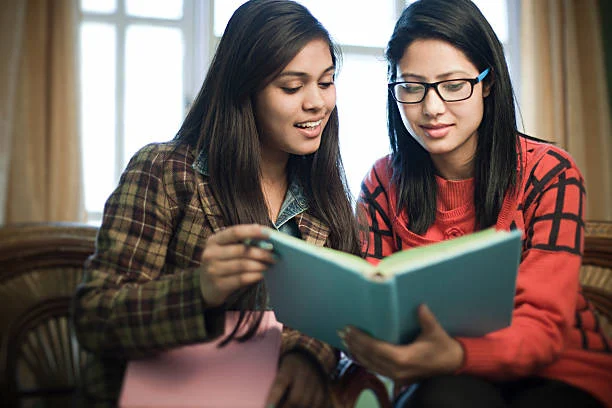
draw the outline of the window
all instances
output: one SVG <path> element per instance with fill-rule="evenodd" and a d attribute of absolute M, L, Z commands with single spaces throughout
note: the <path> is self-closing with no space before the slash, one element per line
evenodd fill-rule
<path fill-rule="evenodd" d="M 89 222 L 96 224 L 100 222 L 104 202 L 115 186 L 130 157 L 147 142 L 170 140 L 179 128 L 189 103 L 193 100 L 203 81 L 209 60 L 230 16 L 244 0 L 79 0 L 80 17 L 81 129 L 83 144 L 85 199 Z M 343 160 L 352 193 L 357 196 L 362 178 L 374 161 L 389 152 L 386 125 L 386 64 L 384 60 L 384 48 L 399 14 L 410 0 L 362 1 L 357 8 L 353 0 L 300 0 L 324 25 L 342 49 L 343 61 L 337 80 L 337 101 L 340 119 L 340 141 Z M 518 90 L 518 49 L 518 25 L 518 0 L 474 0 L 496 30 L 506 49 L 513 79 Z"/>
<path fill-rule="evenodd" d="M 167 140 L 173 137 L 182 121 L 193 85 L 196 59 L 191 46 L 195 34 L 194 5 L 193 0 L 81 0 L 79 5 L 80 17 L 79 36 L 80 96 L 81 102 L 80 123 L 83 151 L 85 199 L 88 221 L 99 224 L 105 200 L 114 188 L 130 157 L 141 147 L 150 142 Z"/>

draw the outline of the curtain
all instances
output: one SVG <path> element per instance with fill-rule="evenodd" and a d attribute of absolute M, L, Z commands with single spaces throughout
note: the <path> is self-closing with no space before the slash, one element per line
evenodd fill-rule
<path fill-rule="evenodd" d="M 4 223 L 47 221 L 84 221 L 82 190 L 78 122 L 76 42 L 76 0 L 29 0 L 25 2 L 24 22 L 20 36 L 19 57 L 19 68 L 13 78 L 16 87 L 11 115 L 12 126 L 8 134 L 10 150 L 4 219 Z"/>
<path fill-rule="evenodd" d="M 597 0 L 521 0 L 521 78 L 520 103 L 525 133 L 554 142 L 569 152 L 576 161 L 584 176 L 587 190 L 587 201 L 586 218 L 593 220 L 612 220 L 612 133 L 604 57 L 603 41 Z"/>
<path fill-rule="evenodd" d="M 8 179 L 13 123 L 13 117 L 16 86 L 16 78 L 19 66 L 21 37 L 25 7 L 24 3 L 20 1 L 10 1 L 0 5 L 0 53 L 4 60 L 0 65 L 0 226 L 4 223 L 8 189 Z"/>

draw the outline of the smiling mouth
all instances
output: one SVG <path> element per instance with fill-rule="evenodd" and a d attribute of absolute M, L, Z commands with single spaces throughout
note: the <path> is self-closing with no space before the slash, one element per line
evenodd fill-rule
<path fill-rule="evenodd" d="M 296 127 L 306 129 L 310 128 L 314 128 L 318 126 L 322 123 L 322 119 L 317 121 L 299 123 L 295 125 Z"/>

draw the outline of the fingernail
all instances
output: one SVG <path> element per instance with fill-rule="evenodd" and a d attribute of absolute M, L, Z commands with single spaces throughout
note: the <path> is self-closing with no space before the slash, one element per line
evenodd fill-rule
<path fill-rule="evenodd" d="M 275 404 L 269 404 L 265 407 L 268 408 L 275 408 Z"/>
<path fill-rule="evenodd" d="M 342 330 L 337 330 L 337 334 L 340 338 L 341 339 L 344 341 L 346 333 Z"/>
<path fill-rule="evenodd" d="M 272 243 L 268 241 L 263 241 L 263 240 L 258 243 L 259 248 L 266 250 L 271 251 L 275 248 L 274 247 Z"/>
<path fill-rule="evenodd" d="M 344 339 L 341 339 L 341 342 L 344 348 L 348 350 L 349 348 L 347 344 Z"/>

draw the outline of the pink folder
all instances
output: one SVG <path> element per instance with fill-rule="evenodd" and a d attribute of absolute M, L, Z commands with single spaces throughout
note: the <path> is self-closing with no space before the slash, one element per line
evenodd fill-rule
<path fill-rule="evenodd" d="M 270 311 L 265 313 L 257 335 L 250 340 L 240 343 L 233 341 L 221 349 L 216 347 L 219 341 L 182 347 L 151 358 L 130 361 L 127 368 L 119 403 L 120 408 L 189 408 L 193 407 L 204 408 L 264 408 L 268 393 L 275 377 L 281 341 L 282 324 L 276 321 L 274 313 Z M 233 328 L 237 318 L 237 312 L 226 313 L 225 333 L 228 334 Z"/>

